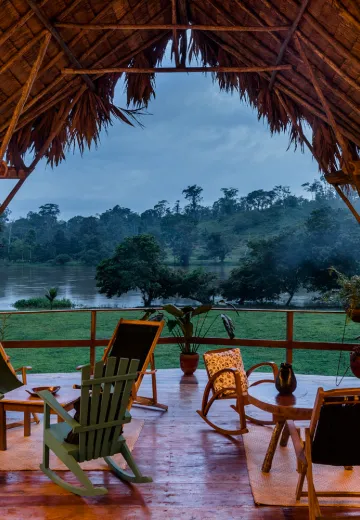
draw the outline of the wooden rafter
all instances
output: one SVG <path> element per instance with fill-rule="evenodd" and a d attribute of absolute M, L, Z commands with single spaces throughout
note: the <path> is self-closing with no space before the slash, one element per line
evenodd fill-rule
<path fill-rule="evenodd" d="M 310 50 L 316 54 L 324 61 L 340 76 L 349 84 L 354 88 L 358 90 L 360 89 L 359 85 L 348 75 L 314 45 L 302 32 L 298 30 L 297 33 L 302 42 L 310 48 Z M 314 29 L 321 34 L 328 43 L 330 43 L 337 48 L 338 52 L 346 58 L 349 58 L 350 53 L 344 46 L 335 41 L 323 27 L 308 13 L 304 11 L 303 19 L 311 23 Z M 342 91 L 333 86 L 330 86 L 324 76 L 321 74 L 318 78 L 325 87 L 331 90 L 336 95 L 350 106 L 356 112 L 360 108 L 354 109 L 354 104 L 350 98 L 348 93 Z M 283 24 L 289 23 L 288 19 L 272 4 L 270 5 Z M 255 13 L 253 13 L 250 9 L 246 8 L 246 12 L 255 20 L 259 23 L 264 23 L 260 17 Z M 288 46 L 288 52 L 290 56 L 298 61 L 299 59 L 298 55 Z M 270 35 L 276 42 L 280 43 L 279 37 L 275 33 L 270 33 Z M 244 9 L 241 0 L 235 0 L 238 5 Z M 268 23 L 269 21 L 264 14 L 264 18 Z"/>
<path fill-rule="evenodd" d="M 171 0 L 172 14 L 172 22 L 173 30 L 172 28 L 173 38 L 173 48 L 175 59 L 175 63 L 176 67 L 180 67 L 180 62 L 178 46 L 178 38 L 176 26 L 177 24 L 177 5 L 176 0 Z"/>
<path fill-rule="evenodd" d="M 4 33 L 0 36 L 0 46 L 2 46 L 5 42 L 9 40 L 14 33 L 26 23 L 30 20 L 30 18 L 35 14 L 31 9 L 23 16 L 13 25 Z M 39 4 L 40 7 L 42 7 L 50 0 L 42 0 Z"/>
<path fill-rule="evenodd" d="M 2 74 L 11 67 L 12 64 L 20 58 L 41 40 L 48 32 L 45 28 L 45 30 L 41 31 L 35 38 L 29 41 L 29 43 L 24 46 L 18 51 L 10 57 L 8 61 L 7 61 L 1 66 L 0 67 L 0 74 Z"/>
<path fill-rule="evenodd" d="M 16 129 L 17 130 L 24 126 L 36 117 L 37 117 L 46 110 L 55 105 L 78 90 L 79 86 L 75 83 L 79 79 L 75 77 L 67 83 L 49 100 L 44 103 L 39 107 L 28 114 L 21 122 Z M 156 36 L 139 47 L 135 53 L 131 52 L 126 55 L 119 61 L 115 63 L 116 66 L 120 66 L 129 61 L 133 57 L 147 48 L 163 37 L 163 34 L 157 34 Z M 39 101 L 43 96 L 46 89 L 34 98 L 25 106 L 25 110 L 29 108 L 33 103 L 33 101 Z M 98 66 L 102 61 L 106 59 L 116 51 L 114 48 L 96 62 L 95 66 Z M 55 81 L 57 82 L 51 84 L 52 88 L 57 83 L 63 79 L 61 74 Z M 6 128 L 7 124 L 0 127 L 0 133 Z M 126 40 L 120 43 L 122 45 L 126 45 Z M 93 48 L 89 48 L 87 52 L 91 53 Z M 120 48 L 120 44 L 116 47 Z M 100 76 L 99 74 L 95 79 Z"/>
<path fill-rule="evenodd" d="M 39 19 L 52 35 L 71 62 L 74 66 L 80 69 L 83 68 L 81 64 L 75 56 L 61 36 L 55 28 L 48 19 L 39 5 L 32 0 L 25 0 L 31 8 Z M 95 87 L 91 79 L 86 75 L 84 75 L 83 79 L 87 85 L 91 90 L 95 90 Z"/>
<path fill-rule="evenodd" d="M 329 173 L 325 173 L 325 178 L 334 188 L 343 201 L 347 206 L 357 221 L 360 224 L 360 216 L 342 190 L 338 184 L 348 184 L 349 180 L 348 176 L 341 171 L 339 172 Z M 285 101 L 278 90 L 276 88 L 275 91 L 283 107 L 291 119 L 293 124 L 297 129 L 300 133 L 304 143 L 305 143 L 315 159 L 316 159 L 321 169 L 325 172 L 327 172 L 326 165 L 322 162 L 321 158 L 317 156 L 313 147 L 303 132 L 302 127 L 298 124 L 296 120 L 288 108 Z"/>
<path fill-rule="evenodd" d="M 288 81 L 284 75 L 281 75 L 279 80 L 282 84 L 279 88 L 290 95 L 296 101 L 322 120 L 327 121 L 326 115 L 322 113 L 316 105 L 317 100 L 313 100 L 308 93 L 298 88 L 295 81 Z M 255 63 L 260 64 L 262 59 L 251 49 L 247 49 L 245 42 L 241 42 L 242 48 L 242 55 L 233 48 L 227 45 L 213 33 L 208 33 L 208 37 L 213 40 L 226 51 L 233 55 L 238 59 L 244 61 L 245 56 L 249 56 L 250 62 L 246 63 L 251 66 Z M 235 0 L 237 5 L 242 9 L 258 23 L 263 25 L 266 23 L 271 23 L 270 19 L 264 15 L 264 20 L 250 9 L 240 0 Z M 224 9 L 212 0 L 207 0 L 215 12 L 224 19 L 227 23 L 231 23 L 231 18 Z M 304 81 L 308 84 L 309 88 L 313 88 L 309 78 L 305 76 L 299 71 L 293 68 L 293 73 L 296 80 Z M 299 63 L 302 63 L 299 55 L 288 46 L 288 54 Z M 346 128 L 342 128 L 342 133 L 351 139 L 350 134 L 347 129 L 351 123 L 348 119 L 344 122 Z M 228 35 L 228 38 L 236 48 L 239 42 L 235 37 L 237 35 Z M 195 3 L 194 8 L 211 20 L 209 13 L 205 13 Z M 281 41 L 277 35 L 273 33 L 269 33 L 272 39 L 281 45 Z M 329 90 L 329 88 L 335 93 L 336 89 L 329 86 L 325 79 L 321 77 L 323 83 Z M 287 23 L 289 22 L 279 11 L 278 15 L 282 22 Z M 338 108 L 332 105 L 332 109 L 343 117 Z M 360 142 L 360 135 L 358 139 L 354 136 L 351 137 L 358 145 Z M 341 92 L 339 97 L 346 98 L 347 94 Z M 259 41 L 259 48 L 264 46 L 260 39 Z M 268 81 L 267 74 L 264 72 L 263 77 Z"/>
<path fill-rule="evenodd" d="M 61 72 L 58 77 L 44 89 L 39 94 L 29 101 L 25 107 L 25 111 L 26 111 L 37 102 L 61 81 L 64 81 Z M 133 37 L 130 35 L 117 45 L 111 48 L 111 50 L 93 65 L 98 66 L 102 61 L 102 60 L 119 51 Z M 44 74 L 52 67 L 56 65 L 58 61 L 62 58 L 63 52 L 60 51 L 57 55 L 46 64 L 40 71 L 38 77 L 39 78 Z M 117 0 L 112 0 L 103 10 L 98 13 L 94 19 L 94 21 L 100 20 L 108 11 Z M 97 47 L 100 43 L 103 37 L 101 37 L 86 51 L 82 57 L 85 58 L 89 56 Z M 69 43 L 71 46 L 75 46 L 81 39 L 86 32 L 85 29 L 75 36 Z M 0 106 L 0 111 L 9 105 L 19 96 L 15 93 L 11 96 Z M 75 0 L 74 4 L 72 4 L 61 14 L 60 18 L 65 17 L 73 6 L 78 1 Z M 158 40 L 160 36 L 156 36 L 146 44 L 150 46 L 153 42 Z M 163 13 L 163 10 L 151 18 L 150 22 L 157 18 L 158 15 Z M 142 0 L 139 1 L 134 8 L 135 10 L 142 5 Z M 122 17 L 124 18 L 131 12 L 129 11 Z M 108 37 L 110 33 L 106 33 L 102 36 Z M 141 50 L 145 50 L 146 46 L 141 46 Z M 4 127 L 0 127 L 0 132 L 3 131 Z M 160 35 L 161 38 L 164 35 Z"/>
<path fill-rule="evenodd" d="M 327 117 L 328 123 L 332 128 L 336 137 L 336 138 L 342 149 L 343 154 L 346 161 L 351 160 L 346 142 L 345 141 L 342 134 L 339 129 L 331 110 L 327 101 L 321 89 L 312 66 L 310 63 L 297 35 L 295 35 L 295 43 L 301 58 L 308 72 L 315 90 L 320 100 Z"/>
<path fill-rule="evenodd" d="M 63 22 L 53 24 L 55 27 L 62 28 L 82 30 L 96 30 L 134 30 L 138 31 L 161 30 L 191 30 L 202 31 L 225 32 L 273 32 L 288 31 L 290 26 L 239 26 L 235 25 L 231 26 L 217 25 L 182 24 L 177 24 L 176 19 L 170 24 L 90 24 L 82 24 Z"/>
<path fill-rule="evenodd" d="M 39 161 L 41 160 L 52 141 L 61 130 L 67 119 L 69 112 L 72 108 L 77 102 L 87 87 L 83 86 L 78 92 L 72 101 L 69 107 L 55 125 L 50 134 L 25 173 L 25 176 L 18 181 L 6 198 L 0 206 L 0 215 L 2 215 L 14 197 L 18 192 L 29 176 L 34 170 Z"/>
<path fill-rule="evenodd" d="M 201 72 L 222 73 L 244 73 L 263 72 L 275 70 L 292 70 L 292 65 L 281 65 L 279 66 L 267 66 L 233 67 L 181 67 L 183 68 L 165 67 L 142 68 L 134 67 L 121 67 L 98 69 L 84 69 L 80 70 L 78 69 L 64 68 L 61 72 L 65 75 L 101 74 L 116 73 L 150 74 L 155 73 L 197 73 Z"/>
<path fill-rule="evenodd" d="M 311 0 L 303 0 L 301 6 L 295 19 L 291 27 L 288 32 L 284 41 L 281 47 L 275 64 L 280 65 L 283 59 L 284 55 L 293 35 L 298 27 L 301 21 L 303 15 L 310 1 Z M 272 74 L 269 86 L 269 90 L 272 90 L 276 78 L 277 72 L 275 69 Z"/>
<path fill-rule="evenodd" d="M 51 34 L 47 33 L 41 46 L 37 57 L 34 63 L 32 68 L 28 79 L 22 89 L 21 96 L 16 106 L 11 119 L 5 135 L 1 143 L 0 150 L 0 162 L 2 161 L 11 138 L 30 92 L 44 58 L 51 38 Z"/>
<path fill-rule="evenodd" d="M 336 191 L 343 201 L 347 206 L 353 215 L 356 219 L 359 224 L 360 224 L 360 216 L 355 209 L 351 203 L 342 190 L 339 185 L 335 184 L 334 187 Z"/>

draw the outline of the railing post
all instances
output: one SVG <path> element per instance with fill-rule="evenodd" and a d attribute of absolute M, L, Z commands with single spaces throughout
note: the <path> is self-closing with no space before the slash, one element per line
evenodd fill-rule
<path fill-rule="evenodd" d="M 90 347 L 90 364 L 92 368 L 94 367 L 96 358 L 96 350 L 95 346 L 96 334 L 96 325 L 97 311 L 95 310 L 91 310 L 91 326 Z"/>
<path fill-rule="evenodd" d="M 293 360 L 293 351 L 292 347 L 293 343 L 294 318 L 294 312 L 292 311 L 286 311 L 286 338 L 287 342 L 286 353 L 286 362 L 292 364 Z"/>

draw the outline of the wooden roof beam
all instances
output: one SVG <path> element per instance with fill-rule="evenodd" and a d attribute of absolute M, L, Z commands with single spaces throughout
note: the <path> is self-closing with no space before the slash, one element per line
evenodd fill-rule
<path fill-rule="evenodd" d="M 2 140 L 0 148 L 0 162 L 2 161 L 11 138 L 18 122 L 20 116 L 22 112 L 40 68 L 44 58 L 51 38 L 51 34 L 47 33 L 45 37 L 44 41 L 40 47 L 38 55 L 34 63 L 27 81 L 24 85 L 21 92 L 21 96 L 16 106 L 4 137 Z"/>
<path fill-rule="evenodd" d="M 293 35 L 298 27 L 300 23 L 304 13 L 309 4 L 310 0 L 303 0 L 301 6 L 297 15 L 281 47 L 276 61 L 276 65 L 280 65 L 283 59 L 285 53 Z M 277 72 L 275 69 L 272 74 L 269 86 L 269 90 L 272 90 L 276 78 Z"/>
<path fill-rule="evenodd" d="M 61 48 L 75 67 L 82 69 L 82 65 L 74 55 L 66 43 L 63 39 L 58 32 L 50 22 L 41 8 L 34 0 L 25 0 L 40 20 L 47 29 L 58 43 Z M 93 82 L 88 75 L 84 75 L 83 80 L 92 91 L 96 90 Z"/>
<path fill-rule="evenodd" d="M 68 75 L 101 74 L 114 73 L 150 74 L 157 73 L 197 73 L 201 72 L 222 73 L 241 73 L 266 72 L 274 70 L 292 70 L 292 65 L 281 65 L 279 66 L 263 66 L 241 67 L 187 67 L 183 68 L 165 67 L 146 68 L 126 67 L 121 67 L 98 69 L 84 69 L 80 70 L 78 69 L 64 68 L 62 71 L 63 74 Z"/>
<path fill-rule="evenodd" d="M 90 24 L 83 24 L 63 22 L 55 23 L 53 27 L 72 29 L 91 31 L 92 30 L 137 30 L 141 31 L 158 30 L 193 30 L 202 31 L 225 32 L 271 32 L 288 31 L 290 27 L 288 25 L 282 26 L 242 26 L 236 25 L 232 26 L 214 25 L 184 24 L 177 24 L 175 19 L 172 24 Z"/>

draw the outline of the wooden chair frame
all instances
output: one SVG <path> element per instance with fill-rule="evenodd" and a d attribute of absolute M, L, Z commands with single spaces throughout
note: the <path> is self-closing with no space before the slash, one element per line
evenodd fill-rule
<path fill-rule="evenodd" d="M 331 398 L 342 398 L 345 405 L 348 397 L 356 397 L 360 400 L 360 389 L 338 389 L 325 391 L 320 387 L 318 390 L 312 415 L 309 428 L 305 428 L 305 440 L 302 439 L 300 429 L 296 427 L 294 421 L 287 420 L 286 424 L 292 440 L 296 455 L 297 461 L 297 469 L 299 476 L 296 491 L 296 500 L 299 501 L 301 497 L 308 497 L 309 507 L 309 519 L 314 520 L 324 518 L 321 514 L 318 497 L 339 497 L 360 496 L 360 492 L 344 492 L 330 491 L 326 492 L 316 491 L 314 486 L 312 462 L 312 444 L 319 419 L 322 406 L 326 404 L 342 404 L 339 400 L 331 402 Z M 307 479 L 308 491 L 304 493 L 303 489 L 305 478 Z M 352 466 L 345 466 L 345 470 L 352 470 Z"/>
<path fill-rule="evenodd" d="M 127 324 L 131 325 L 153 327 L 157 328 L 157 332 L 154 338 L 153 342 L 143 365 L 139 371 L 139 375 L 133 386 L 132 394 L 129 402 L 128 409 L 130 409 L 133 404 L 149 407 L 156 408 L 162 411 L 168 411 L 168 406 L 158 402 L 157 393 L 156 371 L 155 364 L 154 351 L 165 324 L 164 320 L 159 322 L 144 320 L 126 320 L 121 318 L 118 323 L 110 340 L 103 354 L 102 360 L 106 362 L 117 335 L 118 331 L 122 324 Z M 138 391 L 145 375 L 151 375 L 152 381 L 152 397 L 143 397 L 138 395 Z M 150 364 L 151 371 L 146 370 Z"/>
<path fill-rule="evenodd" d="M 24 366 L 14 369 L 10 361 L 10 357 L 7 354 L 3 346 L 0 341 L 0 355 L 4 360 L 7 364 L 12 373 L 17 377 L 19 372 L 21 375 L 21 380 L 22 384 L 27 385 L 27 371 L 32 370 L 32 366 Z M 25 423 L 22 421 L 20 422 L 15 422 L 10 424 L 5 427 L 8 429 L 14 428 L 20 426 L 21 426 Z M 31 422 L 38 424 L 40 421 L 37 414 L 33 412 Z M 23 413 L 28 413 L 27 411 Z"/>
<path fill-rule="evenodd" d="M 117 359 L 110 357 L 105 365 L 103 361 L 95 363 L 94 377 L 92 379 L 90 365 L 82 368 L 80 412 L 79 422 L 69 414 L 63 408 L 49 391 L 42 391 L 38 394 L 44 401 L 44 430 L 43 461 L 39 467 L 51 480 L 65 489 L 81 496 L 93 496 L 107 494 L 107 489 L 103 487 L 95 487 L 78 463 L 102 457 L 114 473 L 123 481 L 138 483 L 153 482 L 150 477 L 143 476 L 135 462 L 122 433 L 122 427 L 131 421 L 131 416 L 127 408 L 128 402 L 131 397 L 132 386 L 138 375 L 137 369 L 139 364 L 138 360 L 121 359 L 116 370 Z M 60 477 L 50 468 L 49 459 L 50 450 L 54 452 L 60 459 L 77 478 L 82 486 L 74 486 Z M 132 475 L 120 468 L 112 458 L 117 452 L 121 454 L 131 470 Z M 55 424 L 50 424 L 50 409 L 54 410 L 61 418 L 63 422 Z M 70 431 L 78 435 L 77 444 L 71 444 L 65 440 Z"/>
<path fill-rule="evenodd" d="M 201 410 L 196 411 L 204 421 L 216 431 L 225 435 L 241 435 L 248 432 L 246 425 L 246 419 L 256 424 L 265 425 L 274 424 L 273 420 L 269 421 L 256 419 L 246 414 L 245 408 L 249 403 L 248 394 L 242 391 L 240 373 L 237 369 L 231 368 L 226 368 L 219 371 L 212 376 L 209 373 L 205 362 L 205 366 L 209 380 L 204 391 Z M 238 413 L 240 421 L 240 428 L 233 430 L 221 428 L 208 419 L 208 414 L 211 407 L 217 400 L 224 400 L 227 399 L 236 399 L 236 405 L 229 405 Z M 227 372 L 233 373 L 235 380 L 235 387 L 230 387 L 215 391 L 213 384 L 218 376 Z M 262 383 L 266 383 L 270 382 L 274 383 L 278 372 L 278 368 L 276 364 L 272 362 L 263 362 L 255 365 L 246 371 L 247 379 L 253 371 L 260 367 L 265 366 L 271 367 L 273 373 L 274 379 L 265 379 L 253 382 L 250 386 L 255 386 Z M 218 349 L 212 350 L 205 353 L 203 357 L 207 354 L 225 352 L 234 349 L 226 347 Z M 233 393 L 228 393 L 230 391 Z"/>

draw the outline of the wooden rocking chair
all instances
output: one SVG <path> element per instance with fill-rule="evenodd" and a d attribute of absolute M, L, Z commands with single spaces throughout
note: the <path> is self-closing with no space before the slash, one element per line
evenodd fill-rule
<path fill-rule="evenodd" d="M 201 410 L 196 411 L 204 421 L 218 432 L 227 435 L 240 435 L 248 432 L 246 425 L 246 420 L 263 425 L 275 423 L 272 421 L 260 420 L 250 416 L 245 413 L 245 406 L 249 404 L 247 393 L 249 386 L 254 386 L 266 382 L 274 382 L 278 372 L 278 368 L 276 364 L 272 362 L 263 362 L 252 366 L 249 370 L 245 371 L 240 350 L 237 348 L 222 348 L 204 353 L 203 357 L 207 373 L 209 379 L 204 392 Z M 240 428 L 235 430 L 229 430 L 221 428 L 208 419 L 208 415 L 210 408 L 216 401 L 225 399 L 236 399 L 236 404 L 230 406 L 239 414 L 240 422 Z M 248 378 L 253 371 L 261 366 L 267 366 L 271 367 L 273 373 L 274 379 L 267 379 L 256 381 L 249 385 Z"/>
<path fill-rule="evenodd" d="M 6 353 L 1 343 L 0 344 L 0 395 L 11 391 L 22 386 L 27 384 L 27 370 L 31 370 L 33 367 L 25 366 L 21 367 L 17 369 L 14 369 L 10 361 L 10 357 Z M 23 422 L 14 422 L 7 425 L 6 428 L 9 429 L 23 425 Z M 36 413 L 31 414 L 33 417 L 32 422 L 39 423 L 39 419 Z M 17 373 L 21 373 L 22 381 L 18 380 Z"/>
<path fill-rule="evenodd" d="M 120 319 L 105 351 L 102 360 L 106 362 L 108 357 L 116 357 L 118 361 L 122 358 L 135 359 L 139 359 L 139 371 L 129 403 L 128 410 L 135 404 L 157 408 L 163 411 L 167 411 L 168 405 L 160 404 L 157 400 L 157 394 L 156 373 L 154 355 L 154 351 L 164 326 L 165 321 L 133 320 L 128 320 Z M 141 397 L 137 395 L 139 389 L 141 385 L 144 375 L 151 375 L 152 379 L 152 397 Z M 151 371 L 146 370 L 150 364 Z"/>
<path fill-rule="evenodd" d="M 79 421 L 72 417 L 66 412 L 49 391 L 42 391 L 38 394 L 44 401 L 44 438 L 43 461 L 40 468 L 51 480 L 65 489 L 82 496 L 91 496 L 107 494 L 107 489 L 103 487 L 95 487 L 80 466 L 81 462 L 102 457 L 112 470 L 121 480 L 138 483 L 151 482 L 151 478 L 142 475 L 130 452 L 125 439 L 122 434 L 123 425 L 131 421 L 131 416 L 127 409 L 134 383 L 138 375 L 137 371 L 139 364 L 138 360 L 121 359 L 118 364 L 116 358 L 109 358 L 105 366 L 103 361 L 96 363 L 93 378 L 91 378 L 91 365 L 82 368 L 82 375 L 80 405 Z M 82 485 L 81 487 L 72 485 L 60 478 L 49 466 L 49 453 L 50 449 L 72 471 Z M 133 473 L 124 472 L 110 456 L 120 452 Z M 50 409 L 54 410 L 65 422 L 50 425 Z M 70 432 L 78 437 L 74 444 L 67 441 Z"/>
<path fill-rule="evenodd" d="M 331 491 L 323 492 L 315 490 L 312 464 L 319 464 L 338 466 L 343 466 L 345 470 L 351 471 L 353 466 L 360 466 L 360 453 L 356 446 L 360 437 L 360 389 L 340 389 L 325 391 L 319 387 L 309 428 L 305 428 L 305 441 L 301 438 L 300 429 L 296 427 L 293 421 L 287 421 L 286 424 L 294 445 L 298 465 L 297 469 L 299 476 L 296 492 L 296 501 L 307 495 L 309 504 L 309 520 L 324 518 L 321 514 L 318 497 L 351 497 L 360 496 L 360 492 L 347 492 Z M 305 477 L 307 481 L 308 492 L 303 491 Z"/>

